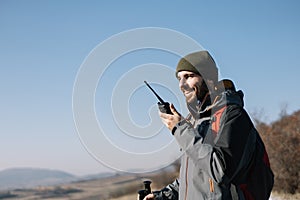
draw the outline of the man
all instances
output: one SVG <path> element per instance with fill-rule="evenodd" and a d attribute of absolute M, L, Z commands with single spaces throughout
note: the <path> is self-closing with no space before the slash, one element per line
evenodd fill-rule
<path fill-rule="evenodd" d="M 155 199 L 181 199 L 185 200 L 212 199 L 268 199 L 273 185 L 273 175 L 268 163 L 268 159 L 264 146 L 249 117 L 243 107 L 243 92 L 235 90 L 235 87 L 230 80 L 225 80 L 218 82 L 218 70 L 214 61 L 208 51 L 199 51 L 188 55 L 180 59 L 176 69 L 176 76 L 179 82 L 179 87 L 186 99 L 187 106 L 190 113 L 186 118 L 182 117 L 171 103 L 170 107 L 172 114 L 160 113 L 161 120 L 168 128 L 176 139 L 181 149 L 184 153 L 181 162 L 180 177 L 160 191 L 154 192 L 145 197 L 146 200 Z"/>

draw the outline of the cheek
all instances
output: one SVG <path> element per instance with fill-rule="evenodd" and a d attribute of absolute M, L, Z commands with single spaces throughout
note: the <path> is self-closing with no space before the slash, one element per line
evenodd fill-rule
<path fill-rule="evenodd" d="M 193 80 L 189 82 L 189 86 L 192 88 L 199 88 L 199 84 L 198 84 L 197 80 Z"/>
<path fill-rule="evenodd" d="M 196 92 L 198 94 L 200 94 L 201 90 L 201 84 L 202 86 L 201 81 L 200 79 L 200 82 L 198 81 L 193 82 L 192 87 Z"/>

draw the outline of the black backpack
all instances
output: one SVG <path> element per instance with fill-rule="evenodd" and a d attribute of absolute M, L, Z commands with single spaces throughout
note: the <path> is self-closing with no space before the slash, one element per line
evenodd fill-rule
<path fill-rule="evenodd" d="M 242 192 L 246 200 L 268 200 L 270 196 L 274 183 L 274 175 L 270 167 L 269 159 L 263 142 L 257 131 L 252 124 L 252 129 L 249 135 L 247 145 L 245 148 L 245 151 L 242 157 L 238 168 L 234 174 L 231 179 L 227 178 L 224 179 L 226 185 L 234 185 L 236 193 L 231 195 L 233 200 L 238 199 L 238 193 Z M 219 131 L 221 118 L 223 114 L 226 109 L 226 105 L 213 114 L 214 121 L 212 123 L 212 129 L 217 132 Z"/>
<path fill-rule="evenodd" d="M 256 135 L 255 152 L 253 157 L 249 164 L 249 168 L 246 172 L 243 178 L 245 183 L 238 185 L 243 192 L 246 200 L 265 200 L 269 199 L 274 183 L 274 175 L 270 167 L 269 159 L 263 142 L 261 138 L 255 128 L 253 128 Z"/>

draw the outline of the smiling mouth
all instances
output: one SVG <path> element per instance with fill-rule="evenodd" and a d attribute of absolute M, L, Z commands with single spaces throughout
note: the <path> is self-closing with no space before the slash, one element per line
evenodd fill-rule
<path fill-rule="evenodd" d="M 195 92 L 193 90 L 191 91 L 184 91 L 183 93 L 185 97 L 186 95 L 186 97 L 191 95 Z"/>

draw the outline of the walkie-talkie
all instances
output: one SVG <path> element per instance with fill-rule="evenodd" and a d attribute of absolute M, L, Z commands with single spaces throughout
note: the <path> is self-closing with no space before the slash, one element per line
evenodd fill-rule
<path fill-rule="evenodd" d="M 155 95 L 159 101 L 158 104 L 157 102 L 160 112 L 169 114 L 173 114 L 170 109 L 170 105 L 169 103 L 164 101 L 154 90 L 145 80 L 144 82 L 148 87 Z"/>

